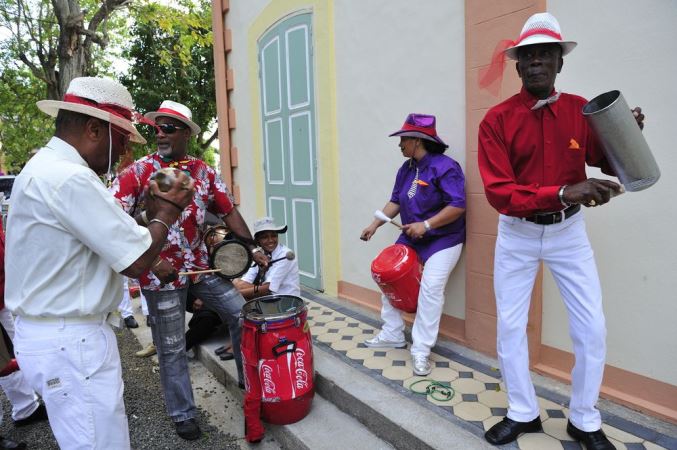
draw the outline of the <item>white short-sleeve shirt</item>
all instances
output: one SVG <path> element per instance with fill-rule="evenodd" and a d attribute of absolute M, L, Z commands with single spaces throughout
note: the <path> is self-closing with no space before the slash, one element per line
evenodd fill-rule
<path fill-rule="evenodd" d="M 152 239 L 148 230 L 137 225 L 135 221 L 120 208 L 97 175 L 91 170 L 75 148 L 55 136 L 26 165 L 14 182 L 7 223 L 6 238 L 6 276 L 5 305 L 16 314 L 25 316 L 72 317 L 94 314 L 102 314 L 115 310 L 122 295 L 122 279 L 119 273 L 131 265 L 150 247 Z"/>
<path fill-rule="evenodd" d="M 269 288 L 272 293 L 282 295 L 289 295 L 300 296 L 300 285 L 298 263 L 296 259 L 291 260 L 283 259 L 272 264 L 267 272 L 263 283 L 270 283 Z M 272 261 L 285 257 L 287 253 L 291 249 L 279 243 L 272 254 L 271 259 Z M 241 279 L 252 284 L 258 272 L 258 266 L 253 266 Z"/>

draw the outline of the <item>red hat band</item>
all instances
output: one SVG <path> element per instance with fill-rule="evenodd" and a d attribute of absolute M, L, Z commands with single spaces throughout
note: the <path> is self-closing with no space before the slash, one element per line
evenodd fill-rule
<path fill-rule="evenodd" d="M 192 120 L 189 118 L 177 111 L 169 108 L 160 108 L 155 112 L 158 113 L 163 113 L 176 115 L 181 117 L 187 120 Z"/>

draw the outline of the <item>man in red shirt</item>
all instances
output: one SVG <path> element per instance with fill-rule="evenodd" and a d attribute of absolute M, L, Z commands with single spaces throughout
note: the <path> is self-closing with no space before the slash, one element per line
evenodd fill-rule
<path fill-rule="evenodd" d="M 158 110 L 144 115 L 156 123 L 157 152 L 140 159 L 121 172 L 110 189 L 127 212 L 135 216 L 141 225 L 144 221 L 142 195 L 152 175 L 161 168 L 174 167 L 189 174 L 196 186 L 193 199 L 176 222 L 170 225 L 167 242 L 154 266 L 139 278 L 142 291 L 147 300 L 151 329 L 159 360 L 161 381 L 168 413 L 174 422 L 178 436 L 188 440 L 198 439 L 202 434 L 195 419 L 197 412 L 193 396 L 187 363 L 185 343 L 185 311 L 188 292 L 200 299 L 228 325 L 241 385 L 243 380 L 240 340 L 239 314 L 245 301 L 232 283 L 214 274 L 187 276 L 177 274 L 182 271 L 193 271 L 208 268 L 209 263 L 207 250 L 200 231 L 208 211 L 223 219 L 233 233 L 250 242 L 256 263 L 267 266 L 267 258 L 254 243 L 247 225 L 233 205 L 230 194 L 217 173 L 203 161 L 187 155 L 189 139 L 200 132 L 199 126 L 193 122 L 190 109 L 179 103 L 165 100 Z"/>
<path fill-rule="evenodd" d="M 609 180 L 587 179 L 585 165 L 600 167 L 607 174 L 614 175 L 581 111 L 586 99 L 554 90 L 555 79 L 563 65 L 563 58 L 577 43 L 562 40 L 558 22 L 551 14 L 542 13 L 529 17 L 519 38 L 504 54 L 517 61 L 516 68 L 523 85 L 520 92 L 489 110 L 479 127 L 479 167 L 488 201 L 500 214 L 494 265 L 494 286 L 497 304 L 498 330 L 497 350 L 503 379 L 507 388 L 509 407 L 506 417 L 486 432 L 485 437 L 492 444 L 499 445 L 514 441 L 522 432 L 541 432 L 540 411 L 530 376 L 526 329 L 531 293 L 540 262 L 544 261 L 552 272 L 569 313 L 569 321 L 576 362 L 572 372 L 572 395 L 567 433 L 590 449 L 614 449 L 601 428 L 601 418 L 596 406 L 604 368 L 606 331 L 600 284 L 592 250 L 586 234 L 581 205 L 589 207 L 603 205 L 623 190 L 620 185 Z M 644 117 L 638 107 L 634 112 L 640 128 Z"/>

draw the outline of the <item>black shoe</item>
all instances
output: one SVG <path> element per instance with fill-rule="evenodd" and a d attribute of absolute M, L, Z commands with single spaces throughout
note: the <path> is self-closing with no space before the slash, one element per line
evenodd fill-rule
<path fill-rule="evenodd" d="M 129 316 L 124 318 L 124 322 L 127 328 L 138 328 L 139 326 L 138 322 L 135 320 L 134 316 Z"/>
<path fill-rule="evenodd" d="M 509 417 L 504 417 L 502 421 L 491 427 L 485 434 L 485 439 L 490 443 L 494 445 L 502 445 L 515 441 L 520 434 L 538 432 L 542 431 L 542 426 L 540 416 L 529 422 L 518 422 L 508 418 Z"/>
<path fill-rule="evenodd" d="M 240 381 L 238 383 L 238 388 L 242 390 L 245 390 L 245 386 L 244 382 Z"/>
<path fill-rule="evenodd" d="M 225 361 L 234 359 L 234 354 L 230 352 L 226 352 L 219 354 L 220 361 L 221 360 Z"/>
<path fill-rule="evenodd" d="M 48 419 L 47 413 L 45 405 L 41 403 L 35 411 L 29 416 L 23 419 L 15 420 L 13 424 L 17 427 L 21 427 L 29 425 L 36 422 L 42 421 Z"/>
<path fill-rule="evenodd" d="M 230 346 L 221 346 L 214 350 L 215 354 L 216 354 L 220 356 L 225 353 L 228 353 L 230 349 Z"/>
<path fill-rule="evenodd" d="M 145 316 L 146 320 L 146 325 L 147 327 L 151 327 L 150 318 L 150 316 L 148 315 Z"/>
<path fill-rule="evenodd" d="M 600 429 L 593 432 L 586 432 L 581 430 L 576 427 L 568 420 L 567 427 L 567 433 L 576 440 L 584 444 L 587 450 L 616 450 L 615 446 L 609 441 L 604 432 Z"/>
<path fill-rule="evenodd" d="M 188 440 L 195 440 L 201 437 L 201 432 L 199 427 L 195 419 L 191 418 L 186 420 L 178 422 L 175 422 L 176 430 L 177 434 L 182 438 Z"/>
<path fill-rule="evenodd" d="M 16 442 L 10 439 L 0 436 L 0 450 L 22 450 L 27 448 L 25 443 L 21 442 L 21 443 Z"/>

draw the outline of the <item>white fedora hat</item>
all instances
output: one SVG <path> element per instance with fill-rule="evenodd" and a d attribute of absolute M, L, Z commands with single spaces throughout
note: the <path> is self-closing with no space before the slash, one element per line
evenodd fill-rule
<path fill-rule="evenodd" d="M 576 42 L 562 40 L 560 25 L 555 17 L 551 13 L 538 13 L 531 16 L 524 25 L 518 39 L 512 43 L 514 44 L 505 50 L 506 56 L 517 61 L 518 49 L 521 47 L 537 44 L 550 43 L 558 43 L 562 48 L 562 56 L 571 52 L 577 44 Z"/>
<path fill-rule="evenodd" d="M 286 233 L 287 229 L 287 226 L 277 226 L 274 221 L 273 217 L 263 217 L 256 220 L 253 225 L 253 231 L 255 235 L 263 231 L 274 231 L 278 233 Z"/>
<path fill-rule="evenodd" d="M 67 110 L 83 114 L 103 120 L 115 125 L 131 133 L 130 141 L 145 145 L 146 141 L 135 127 L 133 121 L 141 114 L 135 113 L 131 94 L 122 84 L 110 78 L 92 77 L 79 77 L 73 79 L 70 83 L 62 101 L 54 100 L 43 100 L 36 103 L 39 109 L 52 117 L 56 117 L 60 109 Z"/>
<path fill-rule="evenodd" d="M 170 117 L 180 121 L 187 125 L 191 130 L 192 135 L 196 135 L 200 133 L 200 127 L 192 121 L 192 112 L 187 106 L 170 100 L 164 100 L 157 111 L 146 113 L 144 116 L 149 119 L 154 120 L 158 117 Z"/>

